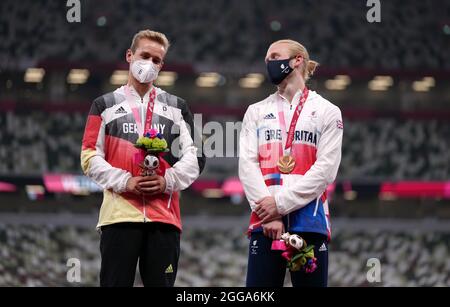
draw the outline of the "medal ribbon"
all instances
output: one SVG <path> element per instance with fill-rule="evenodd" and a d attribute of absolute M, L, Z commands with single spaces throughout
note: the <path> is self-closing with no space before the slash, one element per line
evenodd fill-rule
<path fill-rule="evenodd" d="M 156 91 L 154 87 L 152 89 L 149 93 L 149 98 L 147 108 L 146 116 L 144 124 L 144 129 L 142 129 L 142 125 L 138 110 L 131 105 L 132 100 L 131 97 L 131 93 L 128 85 L 126 85 L 125 90 L 127 98 L 127 100 L 129 103 L 133 113 L 136 123 L 140 128 L 139 131 L 141 131 L 144 135 L 151 130 L 151 126 L 156 96 Z"/>
<path fill-rule="evenodd" d="M 294 138 L 294 134 L 297 123 L 304 106 L 309 94 L 309 89 L 305 85 L 305 87 L 299 99 L 299 102 L 295 110 L 289 127 L 289 131 L 286 133 L 286 125 L 284 113 L 280 98 L 278 101 L 278 105 L 279 121 L 281 130 L 282 138 L 282 144 L 285 144 L 284 148 L 284 152 L 291 148 Z M 284 141 L 287 135 L 286 142 Z"/>

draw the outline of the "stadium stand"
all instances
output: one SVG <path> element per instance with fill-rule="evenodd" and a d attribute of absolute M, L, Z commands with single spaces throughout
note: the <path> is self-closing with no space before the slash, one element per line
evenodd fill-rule
<path fill-rule="evenodd" d="M 450 286 L 450 251 L 448 245 L 450 235 L 446 232 L 405 231 L 400 230 L 387 232 L 380 230 L 352 231 L 343 229 L 334 233 L 330 248 L 329 286 Z M 3 260 L 0 264 L 0 286 L 96 286 L 98 282 L 98 275 L 100 264 L 98 245 L 99 236 L 92 228 L 76 226 L 28 225 L 13 225 L 1 224 L 0 229 L 0 243 L 3 247 L 0 251 L 0 255 Z M 240 227 L 231 229 L 210 231 L 198 228 L 190 228 L 184 231 L 181 246 L 181 255 L 176 286 L 194 286 L 198 287 L 217 286 L 244 286 L 245 280 L 248 240 Z M 369 268 L 366 261 L 371 258 L 378 258 L 381 264 L 381 282 L 372 284 L 367 281 L 366 275 Z M 66 262 L 71 258 L 78 258 L 81 264 L 81 283 L 71 283 L 65 278 L 69 267 Z M 135 284 L 141 285 L 137 276 Z M 290 284 L 289 278 L 286 278 L 286 285 Z"/>
<path fill-rule="evenodd" d="M 141 28 L 151 28 L 164 31 L 174 43 L 168 59 L 192 64 L 249 65 L 259 62 L 264 55 L 268 42 L 280 37 L 300 38 L 310 49 L 318 61 L 332 67 L 345 67 L 349 66 L 398 69 L 428 68 L 426 69 L 450 68 L 448 41 L 442 33 L 442 25 L 448 18 L 450 3 L 441 0 L 438 5 L 432 0 L 416 2 L 412 5 L 410 1 L 383 2 L 383 22 L 375 25 L 365 22 L 366 1 L 351 2 L 322 0 L 316 1 L 270 1 L 244 2 L 237 0 L 227 0 L 184 2 L 157 0 L 149 2 L 124 0 L 83 2 L 83 22 L 77 25 L 76 31 L 72 31 L 75 26 L 67 22 L 61 11 L 66 11 L 65 1 L 29 1 L 2 1 L 0 8 L 1 12 L 7 12 L 0 23 L 2 42 L 0 49 L 0 67 L 6 68 L 14 65 L 22 68 L 43 59 L 63 59 L 71 61 L 90 60 L 102 62 L 122 59 L 124 51 L 130 39 L 130 34 Z"/>
<path fill-rule="evenodd" d="M 348 179 L 357 178 L 403 180 L 445 180 L 450 177 L 450 126 L 448 122 L 440 120 L 420 120 L 389 118 L 379 118 L 368 121 L 358 120 L 346 120 L 342 161 L 338 178 Z M 85 122 L 85 115 L 78 112 L 72 113 L 62 112 L 54 113 L 49 117 L 47 113 L 40 111 L 27 114 L 19 114 L 12 112 L 0 113 L 0 160 L 0 174 L 40 174 L 46 172 L 60 172 L 80 173 L 79 160 L 80 145 Z M 207 166 L 206 175 L 214 176 L 215 171 L 227 176 L 233 176 L 236 171 L 237 158 L 226 158 Z M 13 160 L 7 158 L 13 155 L 17 158 Z M 214 170 L 215 165 L 218 169 Z"/>

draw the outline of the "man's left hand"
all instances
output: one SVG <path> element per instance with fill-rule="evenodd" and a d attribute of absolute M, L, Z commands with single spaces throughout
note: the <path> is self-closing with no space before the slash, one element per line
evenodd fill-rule
<path fill-rule="evenodd" d="M 256 202 L 256 205 L 255 212 L 261 220 L 262 224 L 276 219 L 282 218 L 278 211 L 276 205 L 275 198 L 271 196 L 268 196 Z"/>
<path fill-rule="evenodd" d="M 163 193 L 165 190 L 166 186 L 166 182 L 164 177 L 154 174 L 156 175 L 148 176 L 144 177 L 142 180 L 138 185 L 139 185 L 139 189 L 144 195 L 148 196 L 152 196 Z"/>

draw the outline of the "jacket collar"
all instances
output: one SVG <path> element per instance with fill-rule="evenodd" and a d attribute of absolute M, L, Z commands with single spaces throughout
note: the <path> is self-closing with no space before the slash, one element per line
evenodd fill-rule
<path fill-rule="evenodd" d="M 123 86 L 123 89 L 126 95 L 127 89 L 128 86 L 128 90 L 132 98 L 138 101 L 141 101 L 141 97 L 138 92 L 137 92 L 133 86 L 134 85 L 128 85 L 128 84 Z M 157 88 L 153 85 L 152 85 L 142 98 L 144 102 L 147 102 L 149 95 L 153 88 L 157 91 Z"/>

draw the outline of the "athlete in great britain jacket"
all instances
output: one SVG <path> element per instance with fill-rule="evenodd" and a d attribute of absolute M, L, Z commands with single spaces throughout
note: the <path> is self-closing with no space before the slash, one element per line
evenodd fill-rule
<path fill-rule="evenodd" d="M 296 126 L 292 148 L 292 154 L 296 161 L 295 167 L 290 174 L 281 174 L 277 167 L 277 163 L 282 154 L 281 130 L 277 120 L 280 115 L 277 108 L 277 101 L 281 100 L 284 107 L 284 112 L 288 119 L 292 118 L 292 112 L 302 91 L 298 91 L 294 97 L 292 106 L 277 93 L 271 95 L 263 101 L 249 106 L 244 117 L 240 143 L 240 156 L 239 175 L 244 187 L 248 201 L 253 210 L 257 201 L 266 196 L 274 196 L 279 214 L 284 216 L 285 222 L 290 232 L 315 232 L 330 235 L 328 204 L 326 193 L 327 186 L 335 180 L 341 158 L 342 124 L 340 109 L 313 91 L 309 91 L 309 95 Z M 260 218 L 252 211 L 249 231 L 260 229 Z"/>
<path fill-rule="evenodd" d="M 278 86 L 278 91 L 261 101 L 249 106 L 244 116 L 240 139 L 239 176 L 252 211 L 250 221 L 249 232 L 264 230 L 264 223 L 260 222 L 270 216 L 268 209 L 272 210 L 272 216 L 281 216 L 285 230 L 291 232 L 306 232 L 319 233 L 330 237 L 331 233 L 326 192 L 327 186 L 335 180 L 341 159 L 341 149 L 343 134 L 343 124 L 340 109 L 313 91 L 309 90 L 305 87 L 305 82 L 313 72 L 317 63 L 309 60 L 309 56 L 303 46 L 296 42 L 286 40 L 271 44 L 266 59 L 269 76 L 272 82 Z M 280 172 L 279 161 L 284 156 L 295 159 L 295 166 L 287 172 Z M 288 131 L 292 132 L 292 145 L 288 154 L 286 154 L 286 139 Z M 264 211 L 261 206 L 261 199 L 269 199 Z M 276 229 L 277 234 L 268 235 L 274 239 L 280 237 L 280 228 Z M 289 91 L 293 94 L 288 99 L 280 93 Z M 297 122 L 291 120 L 297 114 Z"/>

